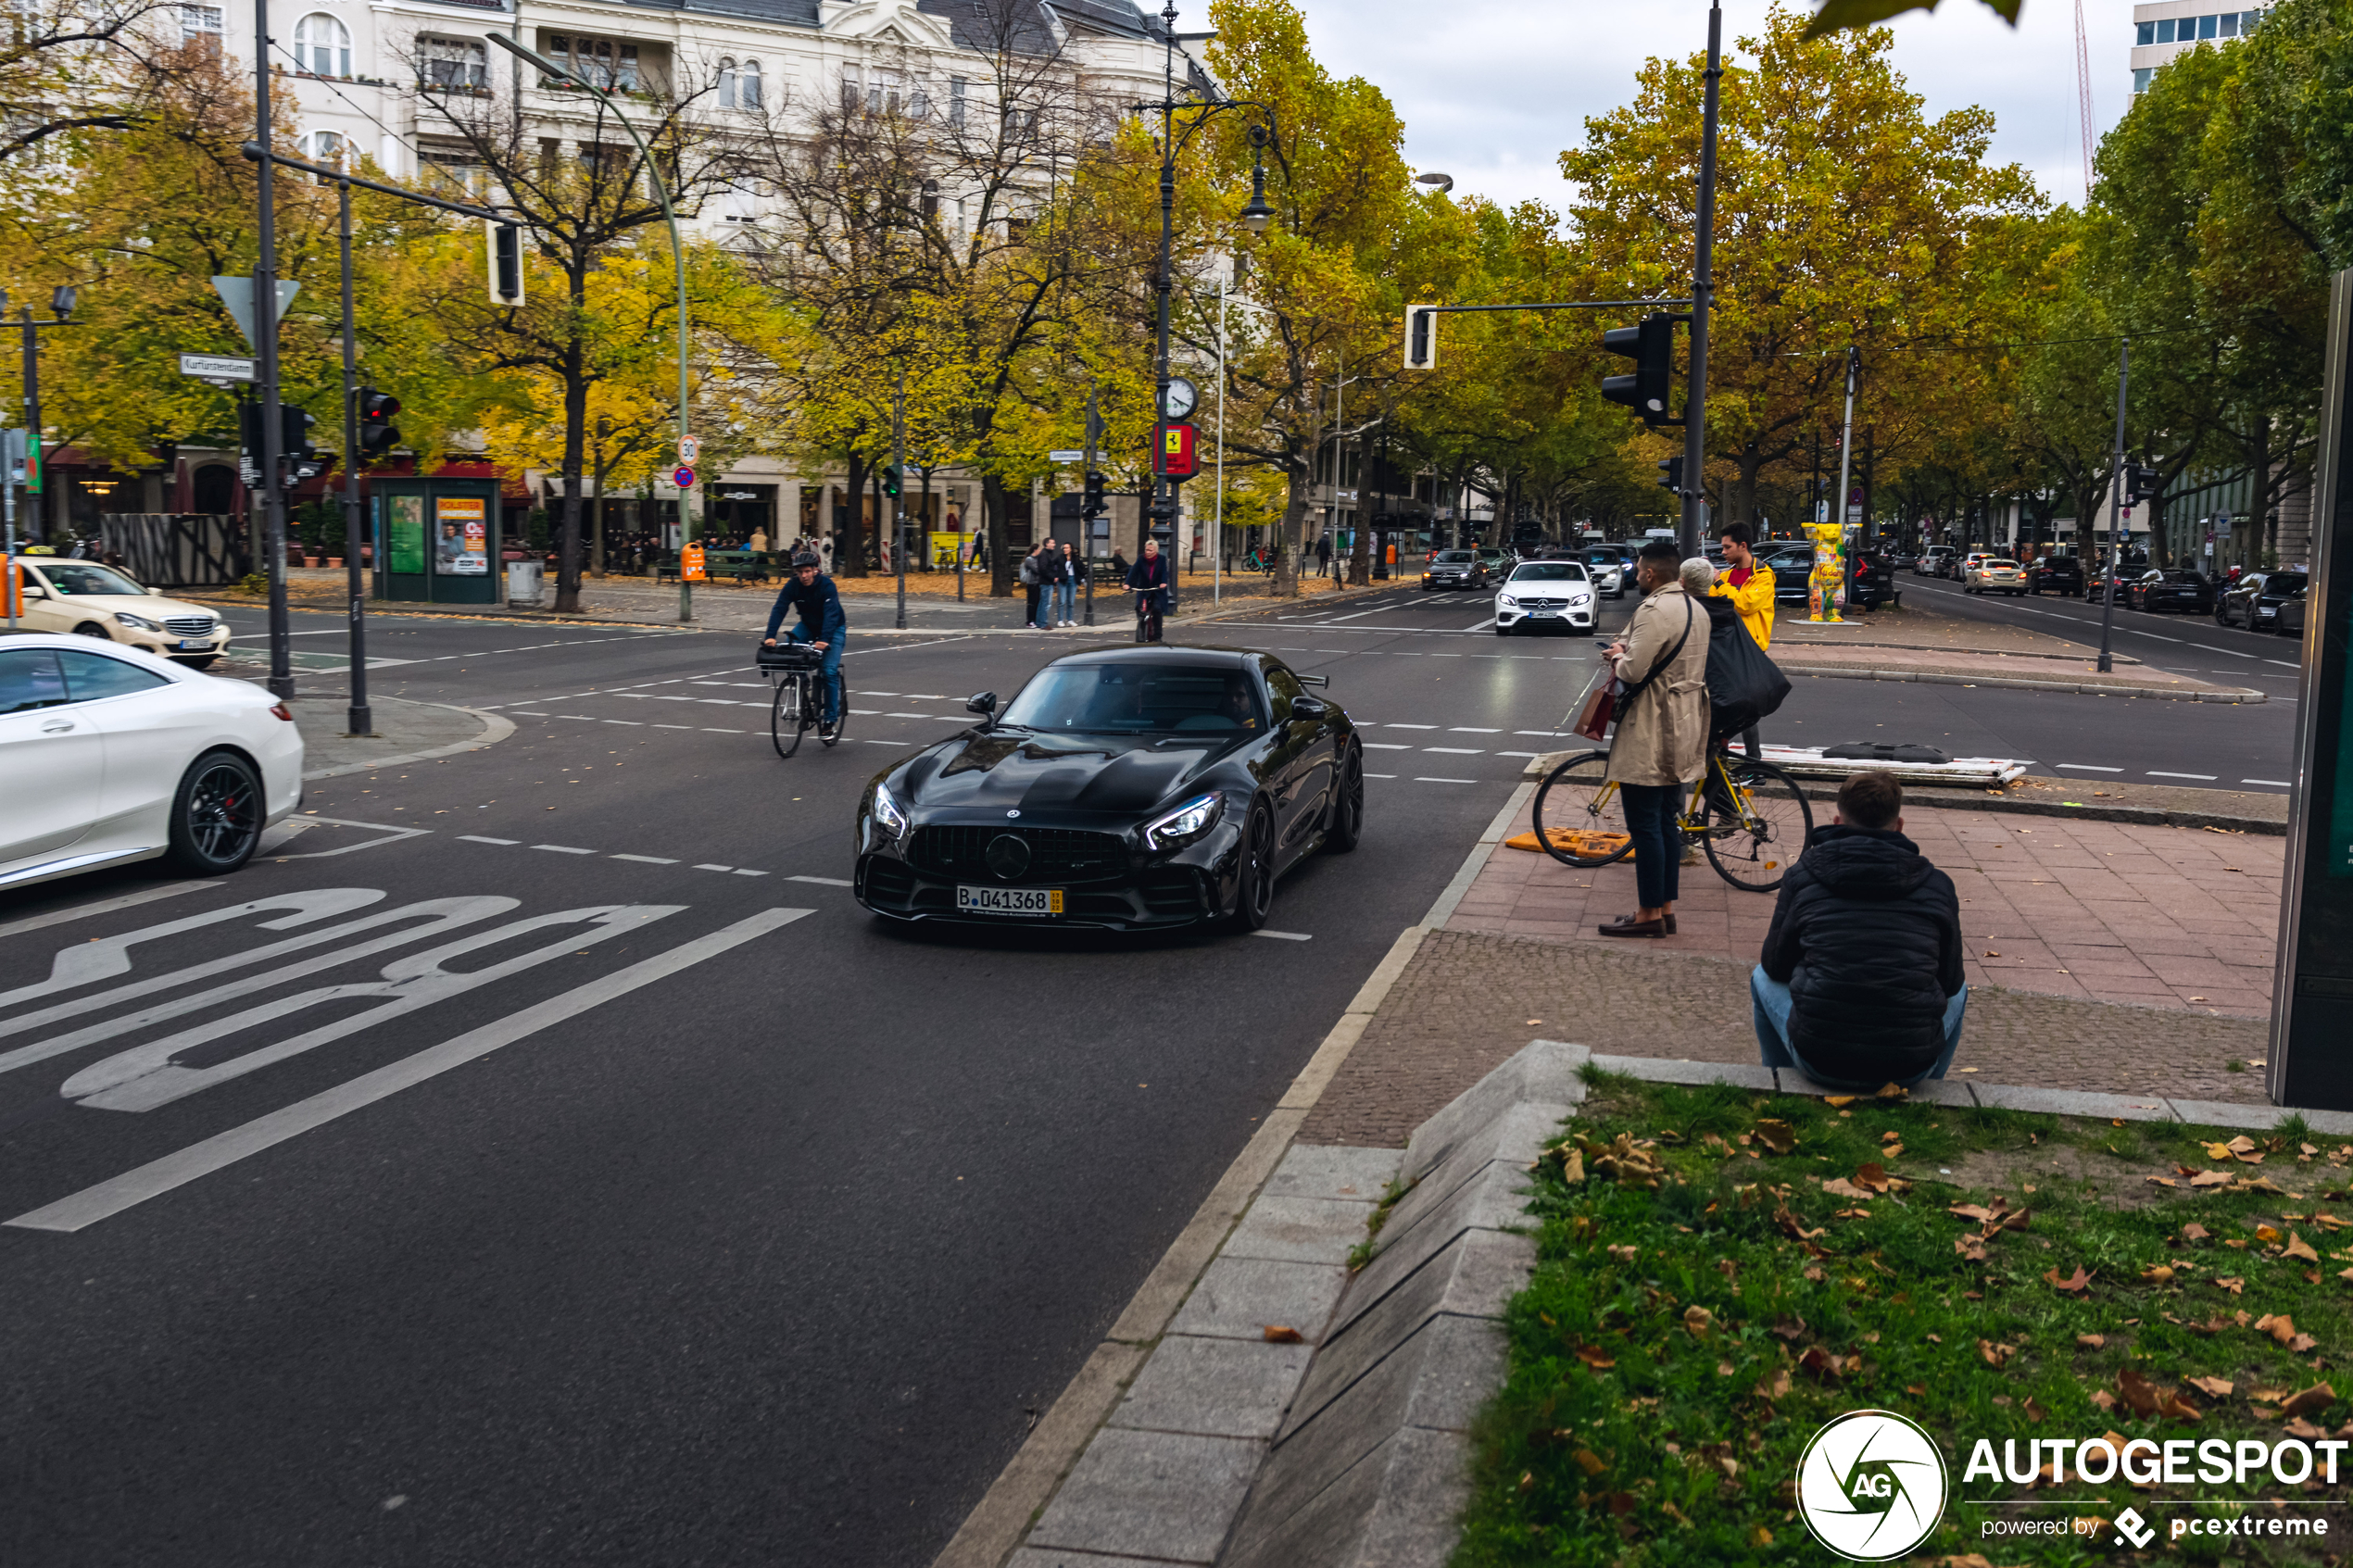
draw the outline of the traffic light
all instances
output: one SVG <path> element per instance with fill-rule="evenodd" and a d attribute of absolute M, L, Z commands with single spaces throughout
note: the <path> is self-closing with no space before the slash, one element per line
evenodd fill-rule
<path fill-rule="evenodd" d="M 2161 492 L 2162 483 L 2158 470 L 2150 465 L 2128 464 L 2125 469 L 2124 487 L 2126 503 L 2135 505 L 2158 495 Z"/>
<path fill-rule="evenodd" d="M 515 224 L 485 220 L 488 233 L 487 255 L 489 293 L 492 304 L 509 307 L 521 307 L 524 302 L 523 274 L 520 230 Z"/>
<path fill-rule="evenodd" d="M 1607 330 L 1602 337 L 1604 351 L 1631 358 L 1636 361 L 1635 374 L 1605 377 L 1600 384 L 1603 397 L 1632 408 L 1649 427 L 1681 422 L 1668 417 L 1667 401 L 1670 392 L 1675 315 L 1655 313 L 1644 317 L 1636 327 Z"/>
<path fill-rule="evenodd" d="M 880 470 L 880 481 L 882 493 L 887 498 L 896 499 L 900 496 L 902 485 L 902 470 L 896 466 L 886 464 Z"/>
<path fill-rule="evenodd" d="M 1435 368 L 1437 350 L 1437 325 L 1435 309 L 1430 307 L 1413 307 L 1408 309 L 1403 368 L 1407 370 L 1431 370 Z"/>
<path fill-rule="evenodd" d="M 1680 495 L 1681 492 L 1684 460 L 1682 455 L 1657 461 L 1656 466 L 1661 471 L 1659 483 L 1662 488 Z"/>
<path fill-rule="evenodd" d="M 328 455 L 311 447 L 308 432 L 315 422 L 312 416 L 293 404 L 281 404 L 281 451 L 288 466 L 287 483 L 291 484 L 313 478 L 325 470 Z"/>
<path fill-rule="evenodd" d="M 363 461 L 384 455 L 399 444 L 401 433 L 390 420 L 403 408 L 399 399 L 371 387 L 358 388 L 359 456 Z"/>
<path fill-rule="evenodd" d="M 1084 487 L 1081 510 L 1083 517 L 1091 518 L 1101 515 L 1108 508 L 1105 497 L 1106 477 L 1101 471 L 1090 470 L 1084 475 Z"/>

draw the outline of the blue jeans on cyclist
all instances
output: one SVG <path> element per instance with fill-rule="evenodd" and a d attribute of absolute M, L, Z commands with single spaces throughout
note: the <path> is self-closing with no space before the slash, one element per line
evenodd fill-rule
<path fill-rule="evenodd" d="M 843 705 L 841 661 L 846 649 L 847 633 L 839 633 L 828 644 L 822 656 L 821 674 L 824 696 L 824 722 L 829 725 L 838 722 Z M 788 629 L 786 635 L 792 642 L 807 644 L 816 640 L 806 627 L 798 625 Z"/>
<path fill-rule="evenodd" d="M 1681 836 L 1676 823 L 1685 786 L 1619 784 L 1617 787 L 1629 837 L 1632 841 L 1639 902 L 1643 909 L 1655 910 L 1677 898 L 1682 848 Z"/>

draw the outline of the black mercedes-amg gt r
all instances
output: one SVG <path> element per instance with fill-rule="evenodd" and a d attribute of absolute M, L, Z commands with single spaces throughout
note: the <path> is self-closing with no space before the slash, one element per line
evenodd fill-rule
<path fill-rule="evenodd" d="M 1265 652 L 1152 645 L 1075 654 L 1044 666 L 1000 713 L 996 694 L 981 693 L 966 704 L 981 722 L 887 769 L 867 786 L 857 816 L 855 896 L 872 912 L 893 919 L 1144 930 L 1228 919 L 1246 931 L 1266 924 L 1278 876 L 1310 853 L 1353 849 L 1363 830 L 1364 751 L 1344 711 L 1305 689 L 1327 678 L 1300 675 Z"/>

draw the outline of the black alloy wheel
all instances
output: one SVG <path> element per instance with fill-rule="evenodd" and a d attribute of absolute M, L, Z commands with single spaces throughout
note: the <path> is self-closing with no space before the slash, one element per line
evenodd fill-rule
<path fill-rule="evenodd" d="M 110 642 L 114 640 L 111 634 L 102 624 L 93 621 L 84 621 L 74 628 L 74 634 Z"/>
<path fill-rule="evenodd" d="M 244 758 L 225 750 L 202 754 L 185 771 L 175 794 L 169 824 L 170 840 L 168 860 L 178 871 L 195 876 L 218 876 L 238 870 L 252 857 L 259 839 L 264 811 L 263 787 L 256 770 Z"/>
<path fill-rule="evenodd" d="M 1265 927 L 1270 915 L 1274 897 L 1275 828 L 1272 812 L 1262 800 L 1253 804 L 1242 835 L 1234 921 L 1237 929 L 1252 933 Z"/>
<path fill-rule="evenodd" d="M 1346 853 L 1354 849 L 1361 840 L 1365 816 L 1365 777 L 1361 747 L 1351 741 L 1340 766 L 1330 823 L 1324 847 L 1330 853 Z"/>

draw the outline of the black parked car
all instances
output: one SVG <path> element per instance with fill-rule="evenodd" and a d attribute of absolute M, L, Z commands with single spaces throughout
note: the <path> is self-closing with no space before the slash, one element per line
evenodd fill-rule
<path fill-rule="evenodd" d="M 2062 596 L 2082 596 L 2085 590 L 2085 572 L 2081 559 L 2071 555 L 2045 555 L 2029 563 L 2026 573 L 2029 593 L 2038 596 L 2045 592 L 2054 592 Z"/>
<path fill-rule="evenodd" d="M 1425 591 L 1439 589 L 1477 589 L 1486 586 L 1491 578 L 1478 550 L 1471 549 L 1446 549 L 1434 552 L 1425 566 L 1420 584 Z"/>
<path fill-rule="evenodd" d="M 2217 592 L 2214 582 L 2192 568 L 2153 569 L 2129 583 L 2126 592 L 2131 608 L 2148 613 L 2169 610 L 2210 614 L 2216 607 Z"/>
<path fill-rule="evenodd" d="M 1895 564 L 1892 556 L 1871 552 L 1857 552 L 1848 593 L 1848 604 L 1865 610 L 1873 610 L 1884 604 L 1900 604 L 1901 590 L 1894 582 Z"/>
<path fill-rule="evenodd" d="M 2115 602 L 2120 607 L 2129 606 L 2129 589 L 2141 573 L 2130 565 L 2114 570 L 2096 564 L 2087 572 L 2083 596 L 2088 605 L 2101 604 L 2111 581 L 2116 586 Z"/>
<path fill-rule="evenodd" d="M 1162 646 L 1103 649 L 1059 659 L 1036 673 L 999 716 L 996 694 L 981 693 L 966 704 L 982 722 L 891 766 L 866 786 L 856 819 L 854 897 L 873 913 L 895 919 L 1139 930 L 1230 920 L 1246 931 L 1266 924 L 1278 875 L 1314 852 L 1353 850 L 1364 828 L 1363 749 L 1344 711 L 1304 689 L 1326 678 L 1298 675 L 1274 656 L 1241 649 Z"/>
<path fill-rule="evenodd" d="M 2275 571 L 2264 574 L 2251 602 L 2251 613 L 2246 622 L 2251 630 L 2301 633 L 2304 624 L 2303 602 L 2309 579 L 2302 571 Z"/>

